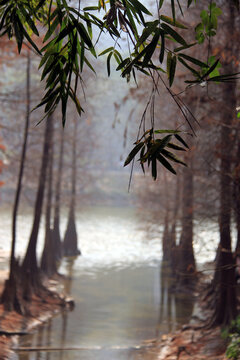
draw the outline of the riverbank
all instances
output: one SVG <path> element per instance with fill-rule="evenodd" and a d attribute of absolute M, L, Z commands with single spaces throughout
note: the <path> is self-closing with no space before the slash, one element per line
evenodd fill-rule
<path fill-rule="evenodd" d="M 35 328 L 61 312 L 65 309 L 73 307 L 73 299 L 65 297 L 62 293 L 59 297 L 48 296 L 43 300 L 35 296 L 29 307 L 29 311 L 31 315 L 23 316 L 15 312 L 6 312 L 3 307 L 3 305 L 0 305 L 0 360 L 9 360 L 13 358 L 14 353 L 13 348 L 17 348 L 19 337 L 29 333 Z M 8 276 L 8 271 L 0 270 L 0 294 L 3 292 L 4 283 Z M 49 289 L 55 291 L 59 290 L 61 281 L 57 280 L 52 280 L 48 285 Z"/>
<path fill-rule="evenodd" d="M 204 329 L 200 330 L 197 330 L 193 328 L 184 329 L 184 326 L 182 329 L 176 332 L 167 334 L 162 336 L 161 340 L 152 341 L 152 343 L 148 343 L 148 349 L 147 353 L 141 359 L 148 360 L 217 360 L 227 360 L 225 355 L 226 345 L 226 341 L 222 339 L 220 328 L 217 328 L 209 330 Z"/>
<path fill-rule="evenodd" d="M 140 360 L 188 360 L 192 359 L 197 360 L 225 360 L 224 355 L 226 344 L 221 337 L 220 329 L 208 330 L 204 329 L 198 330 L 188 325 L 182 327 L 182 329 L 172 333 L 165 334 L 159 339 L 143 342 L 143 346 L 141 352 L 134 355 L 133 359 Z M 23 317 L 14 312 L 6 314 L 0 305 L 0 331 L 2 331 L 0 338 L 0 360 L 8 360 L 14 357 L 12 348 L 17 348 L 20 334 L 24 334 L 29 332 L 39 325 L 61 312 L 63 308 L 58 299 L 50 298 L 43 303 L 42 300 L 35 298 L 31 306 L 31 316 Z M 7 277 L 7 271 L 0 271 L 0 291 L 2 291 L 4 281 Z M 57 282 L 52 281 L 50 284 L 55 289 L 61 290 L 61 286 L 57 286 Z"/>

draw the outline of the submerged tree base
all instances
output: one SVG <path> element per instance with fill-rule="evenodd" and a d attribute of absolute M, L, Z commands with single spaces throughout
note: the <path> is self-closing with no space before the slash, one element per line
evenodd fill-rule
<path fill-rule="evenodd" d="M 21 312 L 14 309 L 10 311 L 6 311 L 6 302 L 1 304 L 0 305 L 0 335 L 20 335 L 28 333 L 34 326 L 41 324 L 43 319 L 50 317 L 57 312 L 60 312 L 64 309 L 73 309 L 74 303 L 72 299 L 63 295 L 58 293 L 56 287 L 52 287 L 49 282 L 45 282 L 43 287 L 42 285 L 41 294 L 39 291 L 39 296 L 33 293 L 32 296 L 31 301 L 24 301 L 21 297 L 21 303 L 24 305 Z M 2 298 L 6 299 L 4 293 L 7 294 L 6 289 L 6 284 L 4 289 L 0 287 L 0 291 L 2 291 Z M 1 345 L 0 347 L 0 359 L 4 359 L 4 357 L 1 357 Z"/>
<path fill-rule="evenodd" d="M 78 243 L 76 227 L 75 220 L 75 216 L 73 210 L 71 210 L 69 216 L 68 221 L 67 228 L 64 239 L 63 244 L 63 256 L 69 256 L 69 257 L 81 255 L 81 251 L 78 248 Z"/>
<path fill-rule="evenodd" d="M 10 275 L 9 279 L 5 280 L 4 286 L 0 298 L 0 303 L 3 308 L 5 312 L 14 312 L 19 314 L 23 316 L 32 316 L 32 304 L 36 301 L 38 301 L 38 304 L 56 301 L 60 306 L 65 307 L 66 303 L 64 296 L 58 294 L 57 290 L 51 289 L 49 287 L 49 282 L 48 278 L 43 275 L 41 271 L 37 267 L 36 271 L 28 271 L 22 267 L 16 262 L 14 266 L 14 270 Z"/>

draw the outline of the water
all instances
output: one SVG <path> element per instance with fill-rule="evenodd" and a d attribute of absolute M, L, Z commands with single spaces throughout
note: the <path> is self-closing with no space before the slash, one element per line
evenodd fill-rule
<path fill-rule="evenodd" d="M 138 264 L 118 269 L 117 267 L 97 269 L 94 273 L 81 272 L 81 266 L 78 270 L 79 257 L 75 264 L 65 261 L 62 270 L 71 277 L 65 283 L 65 287 L 73 296 L 76 302 L 76 306 L 73 312 L 67 312 L 55 318 L 33 334 L 23 338 L 21 345 L 35 347 L 50 347 L 56 350 L 48 352 L 48 359 L 54 360 L 59 359 L 105 359 L 134 359 L 141 355 L 144 350 L 136 348 L 144 346 L 144 340 L 158 337 L 163 333 L 174 330 L 190 318 L 193 310 L 193 299 L 171 294 L 168 284 L 160 282 L 161 270 L 159 265 Z M 47 352 L 18 353 L 18 360 L 46 359 Z M 59 351 L 59 348 L 71 348 L 71 350 Z"/>
<path fill-rule="evenodd" d="M 189 295 L 175 294 L 171 291 L 171 279 L 163 273 L 160 262 L 161 254 L 161 238 L 162 228 L 156 222 L 144 224 L 135 210 L 130 208 L 98 207 L 81 209 L 77 217 L 78 221 L 77 226 L 79 238 L 79 246 L 82 252 L 82 256 L 78 257 L 75 262 L 64 260 L 59 271 L 67 276 L 64 285 L 66 292 L 72 295 L 76 303 L 74 311 L 65 313 L 56 317 L 38 329 L 34 333 L 22 338 L 21 346 L 48 348 L 52 351 L 17 352 L 18 360 L 46 359 L 97 360 L 145 359 L 144 354 L 148 352 L 144 341 L 158 337 L 162 334 L 176 329 L 190 319 L 194 305 L 194 301 Z M 17 250 L 19 255 L 23 254 L 31 223 L 31 215 L 26 213 L 19 220 L 19 237 Z M 0 246 L 6 250 L 8 246 L 9 230 L 7 226 L 1 226 Z M 41 252 L 43 236 L 43 231 L 41 231 L 38 251 Z M 9 222 L 9 216 L 1 216 L 1 221 Z M 63 217 L 62 229 L 62 233 L 67 223 Z M 58 350 L 62 348 L 69 350 Z"/>

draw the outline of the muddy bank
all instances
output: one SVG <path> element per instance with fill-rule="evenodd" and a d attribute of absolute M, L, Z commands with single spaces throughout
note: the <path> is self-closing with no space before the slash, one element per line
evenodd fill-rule
<path fill-rule="evenodd" d="M 225 352 L 227 344 L 226 341 L 221 338 L 221 332 L 220 328 L 217 328 L 209 330 L 204 329 L 200 330 L 195 330 L 192 328 L 186 330 L 184 328 L 174 333 L 163 335 L 160 341 L 152 341 L 152 343 L 148 345 L 148 351 L 144 353 L 142 359 L 147 360 L 218 360 L 228 360 L 225 356 Z"/>
<path fill-rule="evenodd" d="M 71 309 L 73 306 L 73 299 L 66 297 L 59 290 L 61 287 L 61 278 L 56 280 L 52 280 L 47 284 L 49 289 L 53 291 L 58 291 L 59 296 L 46 296 L 44 299 L 34 296 L 32 301 L 29 305 L 29 312 L 31 315 L 27 316 L 23 316 L 15 312 L 6 312 L 3 307 L 3 305 L 0 305 L 0 360 L 8 360 L 13 358 L 14 351 L 12 349 L 17 348 L 19 336 L 28 334 L 35 328 L 61 312 L 65 309 Z M 4 282 L 8 275 L 8 271 L 0 271 L 0 295 L 3 290 Z"/>
<path fill-rule="evenodd" d="M 143 342 L 141 349 L 140 354 L 133 351 L 133 359 L 138 360 L 159 360 L 178 359 L 182 360 L 186 359 L 207 360 L 221 360 L 226 359 L 224 355 L 226 344 L 221 338 L 220 329 L 208 330 L 204 329 L 198 330 L 185 325 L 181 330 L 169 334 L 163 335 L 161 339 Z M 11 359 L 13 353 L 11 349 L 17 348 L 19 336 L 29 332 L 35 327 L 41 324 L 62 311 L 64 309 L 57 298 L 47 298 L 44 303 L 42 299 L 34 298 L 30 308 L 31 312 L 31 316 L 23 317 L 16 313 L 5 313 L 0 305 L 0 331 L 2 331 L 0 338 L 0 360 Z M 52 281 L 50 284 L 53 288 L 61 291 L 61 286 L 57 285 L 57 282 Z M 3 285 L 3 281 L 7 276 L 7 272 L 1 272 L 1 285 Z"/>

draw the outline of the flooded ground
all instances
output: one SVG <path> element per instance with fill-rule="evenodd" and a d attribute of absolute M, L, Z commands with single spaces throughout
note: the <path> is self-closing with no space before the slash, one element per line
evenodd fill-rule
<path fill-rule="evenodd" d="M 28 346 L 39 349 L 48 347 L 54 350 L 48 353 L 44 351 L 18 354 L 19 360 L 32 359 L 105 359 L 131 359 L 143 351 L 137 348 L 142 346 L 144 340 L 159 337 L 161 334 L 175 329 L 188 320 L 191 316 L 194 304 L 192 299 L 187 296 L 176 296 L 170 293 L 170 289 L 164 284 L 165 288 L 161 288 L 160 278 L 161 270 L 157 263 L 150 266 L 146 264 L 140 264 L 119 269 L 115 267 L 106 269 L 99 269 L 93 274 L 82 273 L 77 267 L 77 263 L 82 261 L 80 257 L 76 262 L 76 269 L 72 262 L 65 262 L 64 268 L 69 277 L 65 282 L 65 288 L 74 297 L 76 304 L 74 311 L 65 313 L 57 317 L 33 334 L 22 339 L 21 346 Z M 69 349 L 64 351 L 58 351 L 62 348 Z"/>
<path fill-rule="evenodd" d="M 64 283 L 65 291 L 75 299 L 76 305 L 74 311 L 65 313 L 55 318 L 21 340 L 21 347 L 32 348 L 32 351 L 18 352 L 17 359 L 22 360 L 44 359 L 49 360 L 61 359 L 102 360 L 141 359 L 144 352 L 144 341 L 159 337 L 164 333 L 175 330 L 190 319 L 194 306 L 194 300 L 187 294 L 174 294 L 171 288 L 171 279 L 163 274 L 160 261 L 161 257 L 161 227 L 156 223 L 149 223 L 146 228 L 134 209 L 128 208 L 104 208 L 87 208 L 78 213 L 78 224 L 79 246 L 83 254 L 75 260 L 64 260 L 60 267 L 59 271 L 66 276 Z M 23 254 L 31 222 L 30 217 L 26 214 L 19 219 L 19 230 L 18 253 Z M 1 233 L 0 240 L 10 238 L 5 227 L 1 227 Z M 7 251 L 8 242 L 1 242 L 0 246 Z M 6 215 L 1 217 L 1 221 L 8 222 L 10 218 Z M 62 232 L 66 224 L 62 223 Z M 40 240 L 39 253 L 42 246 Z"/>

